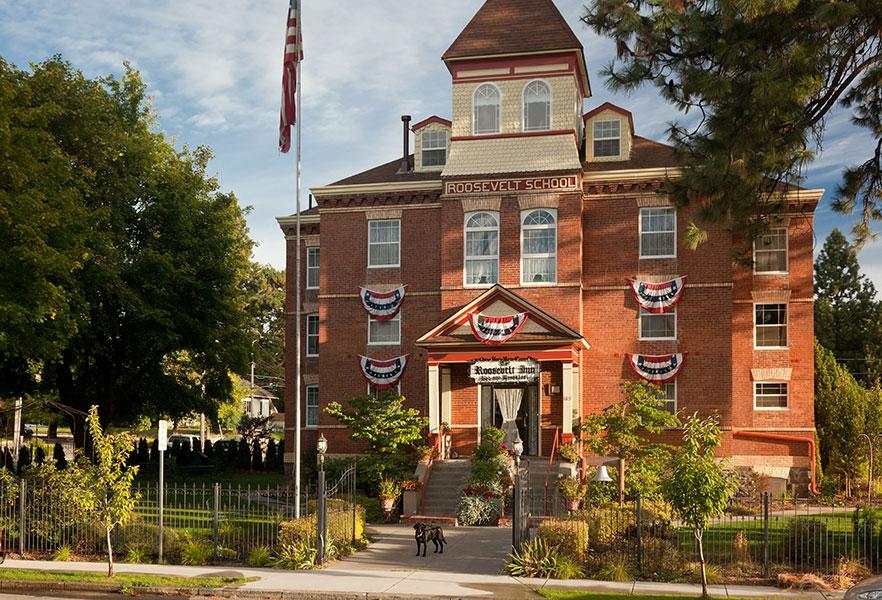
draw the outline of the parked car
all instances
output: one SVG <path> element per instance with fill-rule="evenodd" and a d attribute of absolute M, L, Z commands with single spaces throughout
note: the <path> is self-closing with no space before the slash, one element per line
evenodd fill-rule
<path fill-rule="evenodd" d="M 843 600 L 882 600 L 882 576 L 876 576 L 864 580 L 847 591 Z"/>
<path fill-rule="evenodd" d="M 184 434 L 174 434 L 169 436 L 167 442 L 170 448 L 176 441 L 182 445 L 185 441 L 189 442 L 191 449 L 199 447 L 200 442 L 200 435 Z"/>

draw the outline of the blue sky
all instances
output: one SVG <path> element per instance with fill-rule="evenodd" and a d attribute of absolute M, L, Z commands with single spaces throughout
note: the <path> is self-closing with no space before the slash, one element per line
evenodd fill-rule
<path fill-rule="evenodd" d="M 254 207 L 248 219 L 257 260 L 284 269 L 284 240 L 274 217 L 295 212 L 295 154 L 281 155 L 277 150 L 281 68 L 287 0 L 157 0 L 139 3 L 122 0 L 86 0 L 62 3 L 27 0 L 0 0 L 0 57 L 22 68 L 59 52 L 89 77 L 121 72 L 126 59 L 142 72 L 164 130 L 181 144 L 210 146 L 216 156 L 209 169 L 216 172 L 223 191 L 234 191 L 242 205 Z M 411 114 L 416 122 L 434 114 L 450 117 L 450 77 L 440 57 L 484 0 L 302 0 L 304 35 L 302 141 L 303 208 L 309 187 L 323 185 L 398 157 L 401 151 L 401 114 Z M 664 142 L 667 123 L 679 116 L 648 87 L 630 96 L 611 94 L 598 72 L 614 55 L 614 44 L 593 34 L 578 21 L 584 2 L 579 0 L 554 0 L 583 43 L 594 96 L 585 103 L 586 111 L 608 100 L 634 113 L 636 134 Z M 874 140 L 848 123 L 848 114 L 839 111 L 830 118 L 822 153 L 808 171 L 806 186 L 828 190 L 815 216 L 816 253 L 833 226 L 849 231 L 852 218 L 834 215 L 828 206 L 843 167 L 868 158 Z M 861 254 L 861 265 L 878 289 L 882 289 L 882 243 L 868 245 Z"/>

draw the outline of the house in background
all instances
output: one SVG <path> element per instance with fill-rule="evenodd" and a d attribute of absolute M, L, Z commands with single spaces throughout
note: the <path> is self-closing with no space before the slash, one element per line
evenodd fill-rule
<path fill-rule="evenodd" d="M 250 394 L 242 399 L 243 411 L 253 417 L 261 417 L 274 416 L 279 412 L 276 407 L 275 403 L 279 398 L 259 386 L 252 386 L 251 382 L 245 379 L 240 379 L 240 383 Z"/>

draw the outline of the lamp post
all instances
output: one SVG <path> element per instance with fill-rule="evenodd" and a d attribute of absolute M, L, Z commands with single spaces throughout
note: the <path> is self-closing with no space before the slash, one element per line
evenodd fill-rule
<path fill-rule="evenodd" d="M 513 442 L 513 447 L 515 463 L 512 521 L 512 543 L 513 551 L 518 551 L 521 543 L 521 498 L 520 465 L 520 458 L 524 448 L 523 443 L 518 433 L 517 439 Z"/>
<path fill-rule="evenodd" d="M 323 564 L 325 553 L 326 521 L 325 478 L 325 474 L 323 469 L 325 456 L 328 446 L 327 439 L 321 433 L 316 446 L 318 457 L 319 468 L 318 477 L 317 501 L 318 506 L 317 525 L 317 560 L 319 567 Z"/>

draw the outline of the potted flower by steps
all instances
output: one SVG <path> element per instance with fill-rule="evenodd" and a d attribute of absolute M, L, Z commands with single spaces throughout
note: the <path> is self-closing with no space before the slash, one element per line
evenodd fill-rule
<path fill-rule="evenodd" d="M 379 496 L 381 503 L 381 507 L 386 514 L 390 514 L 394 510 L 396 501 L 400 495 L 402 490 L 397 480 L 383 478 L 379 484 Z"/>
<path fill-rule="evenodd" d="M 566 501 L 567 511 L 578 511 L 581 500 L 585 497 L 585 484 L 577 477 L 562 475 L 558 477 L 556 484 L 559 491 Z"/>

